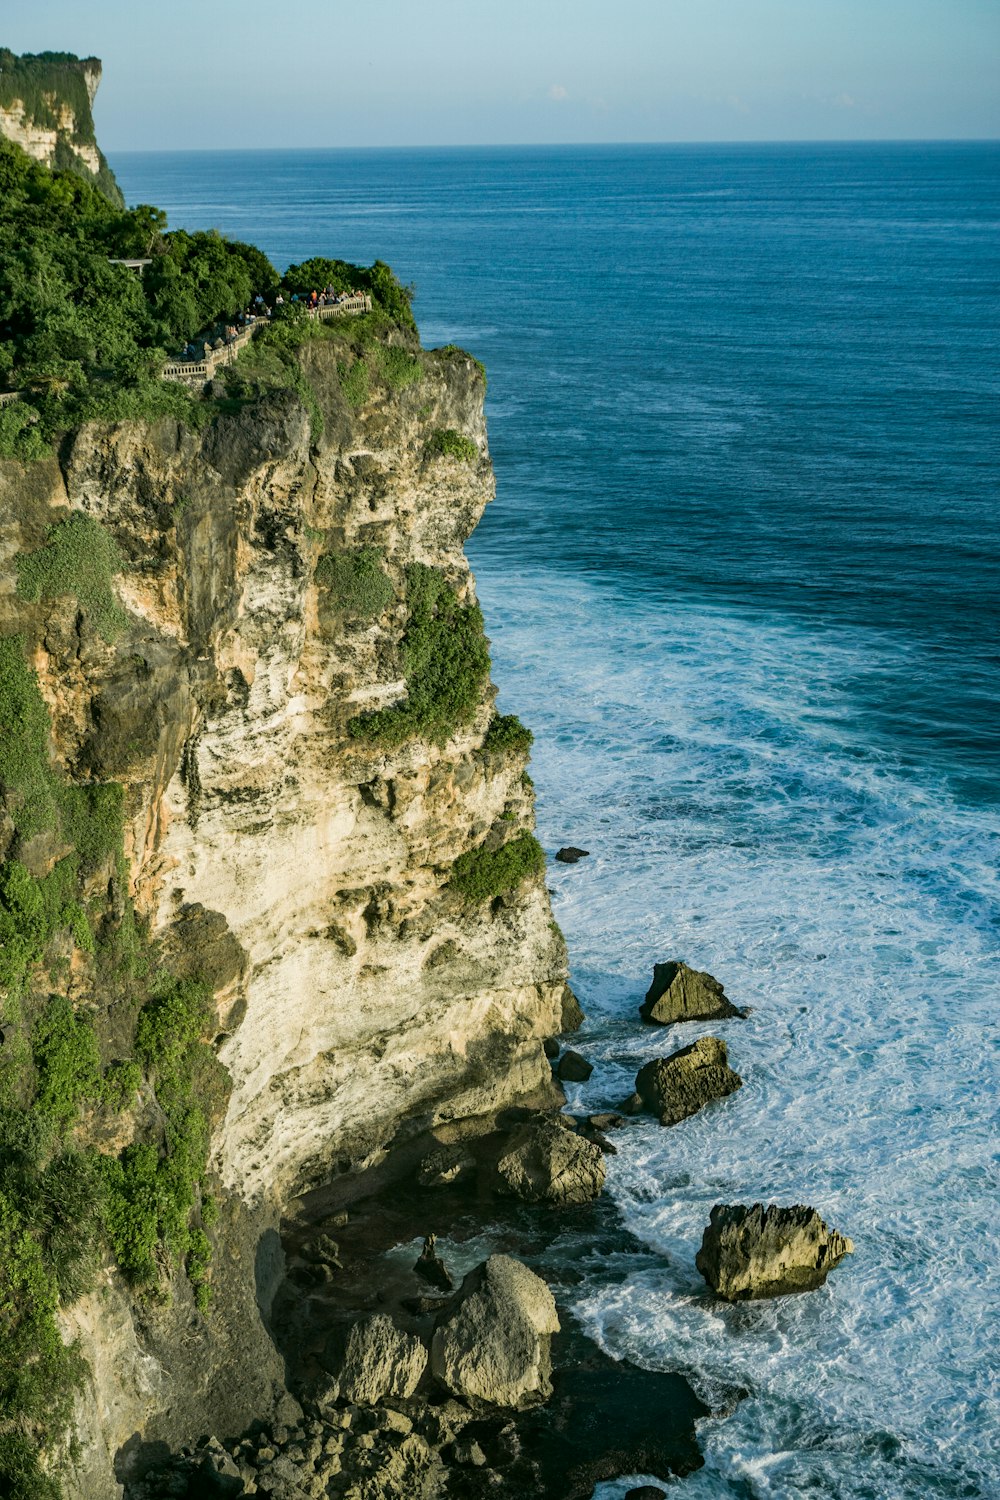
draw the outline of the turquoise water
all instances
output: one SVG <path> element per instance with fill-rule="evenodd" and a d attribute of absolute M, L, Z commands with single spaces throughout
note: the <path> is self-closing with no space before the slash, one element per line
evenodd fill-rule
<path fill-rule="evenodd" d="M 380 254 L 415 288 L 424 343 L 461 342 L 486 362 L 498 497 L 469 546 L 490 628 L 502 705 L 533 725 L 541 837 L 591 848 L 589 861 L 549 871 L 588 1022 L 581 1044 L 598 1066 L 572 1102 L 603 1107 L 623 1097 L 641 1061 L 666 1049 L 635 1017 L 653 960 L 678 955 L 717 974 L 753 1015 L 724 1029 L 745 1089 L 672 1132 L 643 1121 L 628 1130 L 608 1180 L 628 1225 L 659 1257 L 627 1277 L 596 1264 L 573 1313 L 603 1346 L 656 1368 L 680 1369 L 720 1408 L 737 1388 L 749 1393 L 731 1415 L 704 1423 L 705 1469 L 678 1487 L 696 1499 L 725 1496 L 1000 1495 L 995 1319 L 998 1290 L 997 1000 L 1000 791 L 996 697 L 1000 563 L 996 431 L 1000 152 L 995 146 L 894 146 L 128 155 L 113 161 L 129 200 L 162 203 L 175 224 L 216 226 L 264 245 L 279 265 L 317 251 L 368 261 Z M 758 1197 L 814 1202 L 859 1248 L 817 1295 L 728 1310 L 706 1299 L 692 1261 L 713 1201 Z M 670 1039 L 680 1045 L 708 1028 L 689 1026 Z"/>

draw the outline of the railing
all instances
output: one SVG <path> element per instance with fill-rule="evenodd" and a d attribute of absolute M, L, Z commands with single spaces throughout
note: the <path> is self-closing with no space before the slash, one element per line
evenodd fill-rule
<path fill-rule="evenodd" d="M 20 399 L 24 393 L 20 391 L 8 391 L 6 392 L 0 392 L 0 409 Z"/>
<path fill-rule="evenodd" d="M 213 378 L 219 367 L 235 362 L 238 355 L 259 329 L 267 325 L 269 318 L 262 317 L 238 332 L 234 338 L 217 349 L 210 349 L 201 360 L 176 360 L 168 362 L 161 371 L 162 378 L 202 384 Z M 340 302 L 305 309 L 307 316 L 317 321 L 329 321 L 340 317 L 370 312 L 373 305 L 369 294 L 359 294 L 343 298 Z"/>

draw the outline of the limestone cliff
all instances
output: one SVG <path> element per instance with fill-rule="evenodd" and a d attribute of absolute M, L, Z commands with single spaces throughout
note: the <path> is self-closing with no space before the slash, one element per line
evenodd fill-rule
<path fill-rule="evenodd" d="M 280 1254 L 273 1225 L 289 1196 L 377 1159 L 395 1138 L 481 1116 L 552 1088 L 541 1039 L 559 1030 L 566 954 L 536 865 L 484 892 L 454 872 L 517 847 L 534 824 L 524 751 L 490 732 L 494 694 L 484 676 L 471 711 L 447 733 L 367 737 L 365 716 L 407 701 L 407 631 L 412 627 L 414 578 L 436 578 L 460 610 L 475 600 L 463 544 L 493 493 L 478 368 L 454 350 L 419 354 L 420 376 L 401 388 L 377 383 L 361 403 L 349 393 L 336 342 L 314 341 L 300 356 L 319 410 L 285 389 L 225 408 L 199 432 L 170 421 L 88 426 L 66 437 L 58 457 L 28 466 L 0 464 L 0 638 L 19 637 L 51 717 L 51 762 L 72 785 L 124 787 L 125 870 L 106 864 L 91 879 L 91 897 L 135 902 L 159 961 L 208 983 L 214 996 L 213 1047 L 233 1080 L 212 1132 L 210 1162 L 222 1208 L 212 1275 L 216 1310 L 205 1321 L 176 1277 L 172 1308 L 134 1300 L 113 1272 L 65 1317 L 65 1334 L 79 1337 L 93 1373 L 75 1418 L 83 1449 L 77 1493 L 112 1495 L 111 1457 L 133 1435 L 185 1440 L 212 1426 L 235 1431 L 281 1395 L 281 1370 L 262 1323 Z M 27 589 L 16 560 L 40 555 L 59 524 L 81 515 L 116 547 L 115 630 L 105 630 L 92 594 L 70 573 L 58 587 Z M 75 954 L 65 983 L 76 1007 L 92 1014 L 106 1050 L 118 1014 L 85 955 Z M 19 855 L 41 876 L 65 851 L 23 839 Z M 136 1109 L 103 1146 L 118 1147 L 142 1126 Z M 95 1115 L 77 1133 L 99 1141 Z"/>
<path fill-rule="evenodd" d="M 8 49 L 0 48 L 0 134 L 22 147 L 28 155 L 54 169 L 73 171 L 93 182 L 119 207 L 122 203 L 121 195 L 107 162 L 96 141 L 92 111 L 93 101 L 102 76 L 101 62 L 96 58 L 80 59 L 69 53 L 26 54 L 18 57 Z"/>

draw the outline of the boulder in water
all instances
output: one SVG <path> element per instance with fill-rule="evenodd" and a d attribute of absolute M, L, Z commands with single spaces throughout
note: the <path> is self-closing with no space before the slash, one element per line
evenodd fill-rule
<path fill-rule="evenodd" d="M 605 1169 L 602 1153 L 598 1146 L 553 1120 L 530 1122 L 515 1133 L 510 1147 L 497 1164 L 500 1190 L 528 1202 L 545 1202 L 563 1204 L 580 1204 L 596 1198 L 604 1187 Z"/>
<path fill-rule="evenodd" d="M 749 1012 L 732 1004 L 725 995 L 722 985 L 709 974 L 693 970 L 682 961 L 654 964 L 654 977 L 640 1010 L 643 1019 L 648 1022 L 667 1025 L 683 1021 L 745 1017 Z"/>
<path fill-rule="evenodd" d="M 716 1294 L 726 1300 L 737 1301 L 771 1297 L 815 1289 L 824 1283 L 829 1271 L 855 1249 L 850 1239 L 828 1228 L 815 1209 L 801 1205 L 786 1206 L 755 1204 L 751 1206 L 718 1204 L 713 1207 L 696 1260 L 696 1266 Z"/>
<path fill-rule="evenodd" d="M 459 1292 L 457 1308 L 434 1330 L 431 1352 L 431 1366 L 434 1377 L 454 1395 L 472 1404 L 521 1409 L 540 1403 L 551 1394 L 550 1338 L 560 1327 L 554 1299 L 546 1283 L 520 1262 L 506 1255 L 494 1255 L 467 1275 Z"/>
<path fill-rule="evenodd" d="M 723 1098 L 742 1087 L 742 1079 L 729 1067 L 726 1044 L 719 1038 L 707 1036 L 665 1058 L 655 1059 L 641 1069 L 636 1078 L 636 1089 L 645 1109 L 657 1115 L 662 1126 L 671 1126 L 688 1117 L 710 1102 Z"/>
<path fill-rule="evenodd" d="M 589 857 L 589 851 L 583 849 L 575 846 L 566 846 L 559 849 L 554 858 L 561 863 L 573 864 L 584 858 Z"/>
<path fill-rule="evenodd" d="M 564 1082 L 585 1082 L 590 1078 L 593 1072 L 593 1065 L 578 1052 L 569 1048 L 560 1058 L 556 1071 L 558 1078 Z"/>

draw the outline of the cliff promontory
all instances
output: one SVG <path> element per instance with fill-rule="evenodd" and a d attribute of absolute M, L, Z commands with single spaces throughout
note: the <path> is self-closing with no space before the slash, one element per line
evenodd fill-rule
<path fill-rule="evenodd" d="M 300 328 L 287 346 L 263 336 L 181 415 L 86 422 L 55 434 L 49 454 L 0 461 L 0 853 L 0 1323 L 0 1469 L 8 1476 L 44 1457 L 34 1493 L 66 1430 L 77 1438 L 67 1493 L 113 1496 L 116 1455 L 132 1441 L 188 1442 L 209 1428 L 233 1432 L 286 1401 L 283 1366 L 265 1325 L 282 1262 L 278 1216 L 293 1194 L 372 1165 L 408 1136 L 451 1138 L 516 1101 L 552 1103 L 553 1084 L 541 1041 L 561 1028 L 566 949 L 550 913 L 525 764 L 530 735 L 494 710 L 487 641 L 462 545 L 492 494 L 480 367 L 459 350 L 422 351 L 410 326 L 380 314 L 350 327 Z"/>
<path fill-rule="evenodd" d="M 0 48 L 0 134 L 20 146 L 31 157 L 54 169 L 70 171 L 90 180 L 118 207 L 123 201 L 112 172 L 97 143 L 92 114 L 93 101 L 102 77 L 102 64 L 96 57 L 81 59 L 70 53 L 47 52 L 17 56 L 7 48 Z"/>

